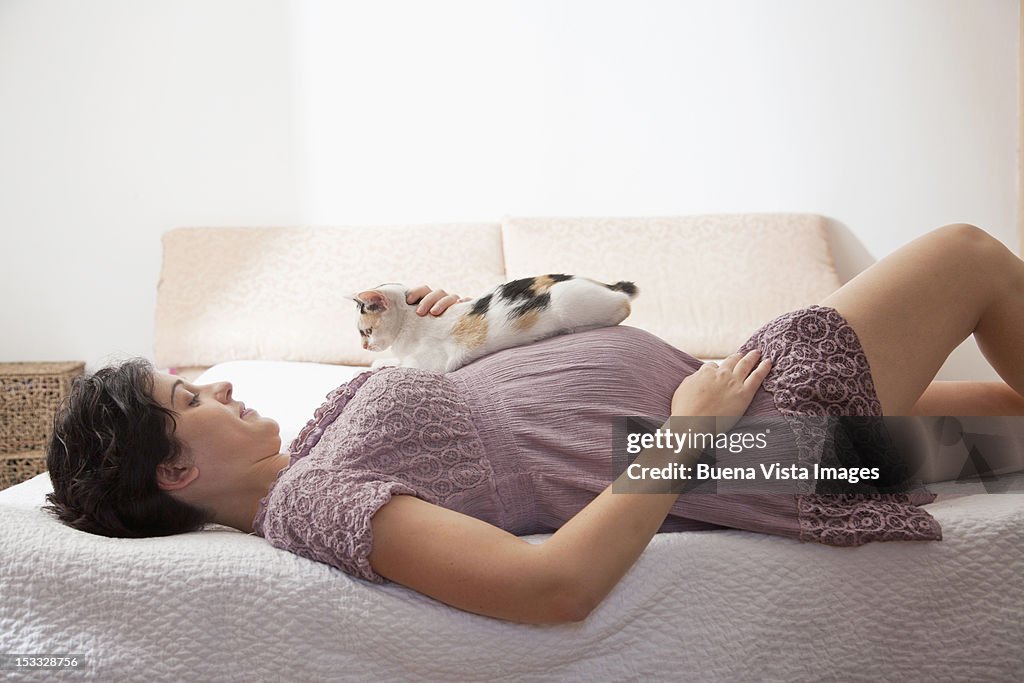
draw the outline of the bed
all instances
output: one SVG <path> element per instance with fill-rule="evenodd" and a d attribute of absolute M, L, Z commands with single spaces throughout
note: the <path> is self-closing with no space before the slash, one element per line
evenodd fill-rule
<path fill-rule="evenodd" d="M 883 543 L 837 548 L 738 530 L 659 534 L 613 592 L 584 622 L 553 626 L 519 625 L 461 612 L 395 584 L 375 585 L 272 547 L 261 538 L 214 524 L 199 532 L 165 538 L 108 540 L 64 527 L 39 509 L 51 485 L 45 473 L 0 493 L 0 654 L 80 654 L 83 665 L 60 675 L 95 680 L 699 680 L 1022 680 L 1024 672 L 1024 494 L 989 492 L 981 481 L 931 484 L 938 498 L 926 508 L 943 528 L 942 542 Z M 370 358 L 344 333 L 352 312 L 331 307 L 316 292 L 349 290 L 361 282 L 394 279 L 391 273 L 370 272 L 353 246 L 375 244 L 383 237 L 398 246 L 385 263 L 409 282 L 426 282 L 466 294 L 515 276 L 565 270 L 611 279 L 634 271 L 642 292 L 631 321 L 705 357 L 721 357 L 734 341 L 774 314 L 813 301 L 837 286 L 821 217 L 798 213 L 649 219 L 506 219 L 500 224 L 327 229 L 180 229 L 167 233 L 158 294 L 156 360 L 161 366 L 203 381 L 230 380 L 236 396 L 279 421 L 287 445 L 330 390 L 365 370 Z M 746 263 L 747 285 L 741 288 L 716 274 L 727 264 Z M 681 306 L 663 293 L 717 292 Z M 1024 473 L 1003 478 L 1003 491 L 1024 491 Z M 22 671 L 16 679 L 51 680 L 56 671 Z M 712 328 L 699 327 L 715 313 L 720 321 Z M 460 249 L 439 248 L 456 240 Z"/>

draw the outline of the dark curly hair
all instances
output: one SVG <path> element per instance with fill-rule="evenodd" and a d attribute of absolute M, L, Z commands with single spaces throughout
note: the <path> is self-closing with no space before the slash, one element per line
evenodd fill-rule
<path fill-rule="evenodd" d="M 78 377 L 55 414 L 52 434 L 47 449 L 47 464 L 54 491 L 48 494 L 43 508 L 73 528 L 108 537 L 132 538 L 170 535 L 198 530 L 213 519 L 212 511 L 181 502 L 157 486 L 156 469 L 159 464 L 177 459 L 183 449 L 174 436 L 175 414 L 153 398 L 154 367 L 146 358 L 132 358 L 117 364 L 102 368 L 91 375 Z"/>

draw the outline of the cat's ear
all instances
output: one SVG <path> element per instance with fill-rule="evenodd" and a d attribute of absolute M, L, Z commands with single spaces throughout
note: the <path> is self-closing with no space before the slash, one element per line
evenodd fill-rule
<path fill-rule="evenodd" d="M 360 312 L 368 312 L 370 313 L 386 311 L 389 307 L 389 303 L 387 298 L 380 290 L 367 290 L 349 297 L 355 300 L 360 309 Z"/>
<path fill-rule="evenodd" d="M 342 298 L 350 300 L 354 302 L 358 313 L 360 314 L 364 313 L 364 308 L 365 304 L 358 299 L 357 294 L 353 293 L 342 295 Z"/>

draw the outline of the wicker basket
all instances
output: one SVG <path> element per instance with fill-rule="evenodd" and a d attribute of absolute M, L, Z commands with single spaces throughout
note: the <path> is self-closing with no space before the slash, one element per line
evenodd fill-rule
<path fill-rule="evenodd" d="M 69 391 L 73 379 L 84 372 L 84 362 L 20 362 L 16 363 L 0 363 L 0 489 L 16 484 L 46 470 L 45 448 L 51 434 L 55 410 Z"/>

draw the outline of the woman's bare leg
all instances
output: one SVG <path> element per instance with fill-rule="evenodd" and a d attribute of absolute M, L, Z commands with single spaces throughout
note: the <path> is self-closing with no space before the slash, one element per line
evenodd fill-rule
<path fill-rule="evenodd" d="M 984 231 L 967 224 L 954 224 L 935 230 L 915 240 L 870 267 L 821 302 L 836 309 L 856 330 L 870 365 L 875 387 L 885 415 L 909 415 L 950 353 L 972 332 L 987 361 L 1018 394 L 1024 394 L 1024 262 Z"/>
<path fill-rule="evenodd" d="M 1024 398 L 1005 383 L 996 381 L 934 381 L 927 388 L 908 414 L 920 416 L 1024 416 Z"/>
<path fill-rule="evenodd" d="M 930 385 L 912 409 L 910 414 L 920 416 L 1024 416 L 1024 398 L 1003 382 L 979 381 L 937 381 Z M 958 479 L 965 473 L 974 473 L 979 467 L 995 475 L 1006 474 L 1024 469 L 1024 451 L 1017 445 L 1010 447 L 990 447 L 1000 439 L 990 441 L 979 454 L 981 461 L 971 457 L 966 442 L 948 443 L 931 434 L 922 441 L 928 446 L 919 453 L 923 456 L 920 475 L 925 483 Z M 1024 417 L 999 417 L 994 421 L 967 421 L 962 427 L 967 431 L 977 430 L 997 436 L 1009 436 L 1019 444 L 1024 443 Z M 937 423 L 927 422 L 933 426 Z"/>

